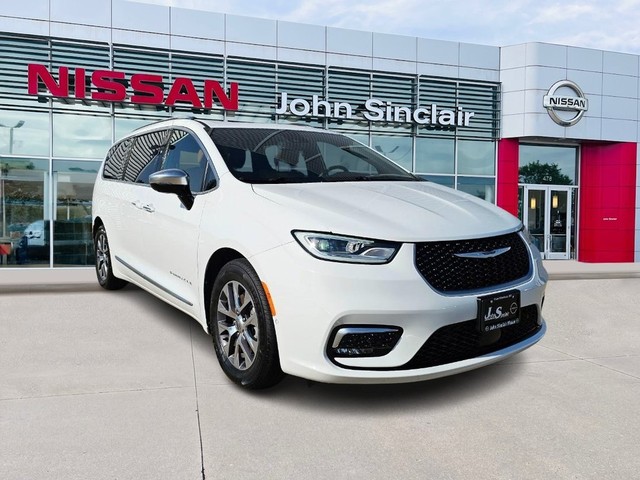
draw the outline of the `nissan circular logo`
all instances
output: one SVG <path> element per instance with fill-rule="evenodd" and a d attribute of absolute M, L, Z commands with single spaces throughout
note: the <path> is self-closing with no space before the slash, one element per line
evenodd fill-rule
<path fill-rule="evenodd" d="M 567 80 L 562 80 L 553 84 L 543 99 L 543 104 L 553 121 L 562 126 L 571 126 L 577 123 L 588 109 L 588 102 L 581 88 L 574 82 Z"/>

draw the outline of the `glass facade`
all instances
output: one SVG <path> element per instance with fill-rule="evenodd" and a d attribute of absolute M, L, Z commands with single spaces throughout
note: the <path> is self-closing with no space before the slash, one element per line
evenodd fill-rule
<path fill-rule="evenodd" d="M 521 144 L 519 148 L 519 182 L 523 184 L 577 185 L 577 175 L 578 147 L 572 146 L 558 146 Z"/>
<path fill-rule="evenodd" d="M 577 197 L 579 148 L 575 146 L 567 146 L 519 144 L 519 199 L 518 214 L 529 230 L 536 245 L 545 259 L 563 259 L 576 258 L 577 232 Z"/>
<path fill-rule="evenodd" d="M 93 264 L 90 229 L 92 184 L 100 164 L 111 144 L 117 139 L 142 125 L 177 114 L 214 120 L 300 124 L 340 131 L 384 154 L 405 168 L 437 183 L 460 189 L 494 203 L 496 142 L 499 136 L 500 88 L 498 83 L 468 81 L 403 74 L 393 74 L 320 65 L 301 65 L 256 59 L 43 37 L 0 35 L 0 203 L 0 263 L 1 267 L 44 266 L 85 266 Z M 203 99 L 205 79 L 219 80 L 225 92 L 234 81 L 239 85 L 239 107 L 236 112 L 215 107 L 206 109 L 179 102 L 172 106 L 132 103 L 129 80 L 134 73 L 149 73 L 163 78 L 165 96 L 175 78 L 190 78 L 199 97 Z M 100 90 L 90 81 L 92 72 L 103 70 L 123 72 L 127 98 L 117 103 L 53 97 L 46 89 L 40 88 L 39 95 L 29 95 L 27 88 L 27 66 L 34 63 L 45 65 L 57 80 L 59 67 L 69 67 L 70 92 L 76 88 L 76 68 L 84 68 L 87 97 Z M 463 126 L 424 125 L 414 121 L 408 112 L 401 121 L 370 121 L 363 117 L 366 101 L 379 98 L 383 105 L 403 105 L 411 112 L 421 107 L 473 112 L 472 122 Z M 332 105 L 349 103 L 353 116 L 301 115 L 275 113 L 284 93 L 311 103 L 315 95 Z"/>

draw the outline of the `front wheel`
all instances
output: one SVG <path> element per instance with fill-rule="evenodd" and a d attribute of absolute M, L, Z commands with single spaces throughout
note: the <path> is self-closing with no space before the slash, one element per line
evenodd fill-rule
<path fill-rule="evenodd" d="M 257 274 L 250 264 L 245 259 L 237 259 L 229 262 L 220 271 L 214 283 L 210 303 L 209 328 L 218 360 L 225 374 L 234 382 L 250 389 L 267 388 L 279 382 L 283 376 L 280 366 L 274 325 L 267 297 Z"/>
<path fill-rule="evenodd" d="M 127 281 L 115 277 L 113 273 L 111 255 L 107 235 L 104 226 L 100 225 L 96 231 L 94 238 L 95 265 L 97 278 L 100 286 L 108 290 L 117 290 L 122 288 L 127 285 Z"/>

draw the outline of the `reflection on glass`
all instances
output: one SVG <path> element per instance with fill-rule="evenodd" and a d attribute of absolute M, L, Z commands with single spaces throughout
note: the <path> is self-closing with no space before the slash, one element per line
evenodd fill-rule
<path fill-rule="evenodd" d="M 576 185 L 577 159 L 578 147 L 535 145 L 520 145 L 519 150 L 519 169 L 520 183 L 533 184 L 568 185 Z"/>
<path fill-rule="evenodd" d="M 410 171 L 412 171 L 412 158 L 413 154 L 412 141 L 412 137 L 372 136 L 371 141 L 372 148 L 401 166 Z"/>
<path fill-rule="evenodd" d="M 103 159 L 112 143 L 112 119 L 107 116 L 100 116 L 54 113 L 53 120 L 53 156 Z"/>
<path fill-rule="evenodd" d="M 529 190 L 526 204 L 528 209 L 528 218 L 527 227 L 533 239 L 533 243 L 541 252 L 545 252 L 545 190 Z"/>
<path fill-rule="evenodd" d="M 455 159 L 454 140 L 450 139 L 419 137 L 416 140 L 416 172 L 425 173 L 435 173 L 454 174 L 454 161 Z"/>
<path fill-rule="evenodd" d="M 452 188 L 455 186 L 455 181 L 453 176 L 439 175 L 420 175 L 420 177 L 437 184 Z"/>
<path fill-rule="evenodd" d="M 164 118 L 142 117 L 115 117 L 115 137 L 116 141 L 128 134 L 141 127 L 145 126 L 163 119 Z"/>
<path fill-rule="evenodd" d="M 484 141 L 458 140 L 458 174 L 484 175 L 495 175 L 495 143 Z"/>
<path fill-rule="evenodd" d="M 567 252 L 567 208 L 568 192 L 551 190 L 550 233 L 551 231 L 551 252 Z"/>
<path fill-rule="evenodd" d="M 520 186 L 518 188 L 518 215 L 517 215 L 520 220 L 523 221 L 524 203 L 524 187 Z"/>
<path fill-rule="evenodd" d="M 53 257 L 54 265 L 77 266 L 90 265 L 94 264 L 91 229 L 91 213 L 93 185 L 101 163 L 86 161 L 53 161 L 53 168 L 54 192 L 56 200 L 56 207 L 54 212 L 53 233 Z"/>
<path fill-rule="evenodd" d="M 0 110 L 0 154 L 19 155 L 49 156 L 49 141 L 50 137 L 49 128 L 49 116 L 48 112 L 38 112 L 20 111 Z"/>
<path fill-rule="evenodd" d="M 48 160 L 0 158 L 0 262 L 3 266 L 48 265 L 49 261 L 48 181 Z"/>
<path fill-rule="evenodd" d="M 343 133 L 347 136 L 365 145 L 369 146 L 369 135 L 367 134 L 358 134 L 351 131 L 344 131 Z"/>
<path fill-rule="evenodd" d="M 457 182 L 457 189 L 492 203 L 495 203 L 495 178 L 471 177 L 465 177 L 459 176 Z"/>

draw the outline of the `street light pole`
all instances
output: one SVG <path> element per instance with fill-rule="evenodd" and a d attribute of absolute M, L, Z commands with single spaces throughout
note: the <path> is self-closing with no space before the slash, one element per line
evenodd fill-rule
<path fill-rule="evenodd" d="M 0 127 L 3 128 L 8 128 L 9 130 L 9 155 L 13 154 L 13 130 L 19 128 L 23 126 L 25 122 L 24 120 L 19 120 L 14 126 L 10 126 L 0 123 Z"/>
<path fill-rule="evenodd" d="M 2 202 L 2 237 L 6 239 L 6 202 L 5 187 L 4 174 L 0 165 L 0 186 Z M 0 127 L 9 129 L 9 154 L 12 155 L 13 153 L 13 132 L 15 128 L 20 128 L 24 125 L 25 121 L 20 119 L 14 126 L 8 126 L 0 123 Z"/>

